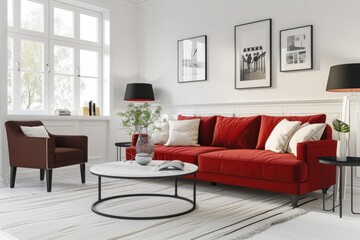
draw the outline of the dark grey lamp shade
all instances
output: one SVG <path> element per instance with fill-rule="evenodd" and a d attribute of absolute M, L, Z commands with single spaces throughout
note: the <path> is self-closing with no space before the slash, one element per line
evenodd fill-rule
<path fill-rule="evenodd" d="M 124 99 L 126 101 L 153 101 L 155 100 L 153 91 L 152 84 L 144 83 L 129 83 L 128 85 L 127 83 Z"/>
<path fill-rule="evenodd" d="M 330 69 L 326 91 L 335 92 L 360 92 L 360 63 L 355 63 L 351 64 L 345 64 L 332 66 Z"/>

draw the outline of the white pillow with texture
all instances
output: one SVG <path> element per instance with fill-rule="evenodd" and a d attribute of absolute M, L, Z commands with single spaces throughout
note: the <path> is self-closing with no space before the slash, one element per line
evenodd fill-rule
<path fill-rule="evenodd" d="M 169 136 L 168 141 L 163 145 L 170 146 L 199 146 L 198 143 L 198 135 L 199 129 L 200 119 L 193 119 L 191 120 L 190 120 L 169 121 Z"/>
<path fill-rule="evenodd" d="M 286 119 L 284 119 L 278 123 L 273 130 L 270 135 L 265 144 L 265 150 L 270 150 L 277 153 L 285 152 L 287 149 L 289 141 L 291 137 L 300 125 L 302 121 L 289 121 Z"/>
<path fill-rule="evenodd" d="M 46 130 L 44 126 L 36 126 L 32 127 L 24 126 L 20 126 L 21 129 L 24 134 L 29 137 L 36 137 L 49 138 L 48 132 Z"/>
<path fill-rule="evenodd" d="M 167 122 L 164 122 L 160 123 L 155 123 L 154 126 L 160 129 L 153 130 L 155 131 L 152 133 L 152 137 L 154 144 L 160 144 L 162 145 L 166 143 L 169 137 L 169 123 Z"/>
<path fill-rule="evenodd" d="M 319 123 L 317 124 L 309 124 L 305 126 L 298 129 L 291 138 L 289 144 L 287 151 L 287 152 L 292 153 L 296 156 L 297 156 L 297 144 L 301 142 L 312 141 L 316 141 L 320 140 L 323 133 L 326 127 L 326 123 Z"/>

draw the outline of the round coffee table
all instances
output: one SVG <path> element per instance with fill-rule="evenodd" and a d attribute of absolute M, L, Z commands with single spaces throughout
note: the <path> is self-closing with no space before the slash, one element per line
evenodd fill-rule
<path fill-rule="evenodd" d="M 119 162 L 112 162 L 97 164 L 90 168 L 90 172 L 98 177 L 98 201 L 92 204 L 91 211 L 103 216 L 122 219 L 135 219 L 139 220 L 158 219 L 175 217 L 186 214 L 196 209 L 196 173 L 198 169 L 196 165 L 189 163 L 184 163 L 185 165 L 183 170 L 166 170 L 158 171 L 154 169 L 164 161 L 154 160 L 149 165 L 138 165 L 135 161 Z M 96 208 L 100 203 L 117 198 L 140 197 L 145 197 L 143 196 L 154 197 L 164 197 L 180 199 L 191 203 L 192 207 L 190 209 L 174 214 L 142 217 L 126 216 L 114 215 L 102 212 Z M 101 177 L 125 179 L 145 179 L 168 178 L 175 178 L 175 190 L 174 195 L 166 194 L 145 193 L 118 195 L 105 198 L 101 198 Z M 193 174 L 193 200 L 178 195 L 178 177 L 188 175 Z"/>

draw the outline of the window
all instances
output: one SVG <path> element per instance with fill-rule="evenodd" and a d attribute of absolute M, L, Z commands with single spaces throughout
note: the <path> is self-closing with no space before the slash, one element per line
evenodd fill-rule
<path fill-rule="evenodd" d="M 69 108 L 75 115 L 81 106 L 87 106 L 87 102 L 91 100 L 101 107 L 101 88 L 102 83 L 101 72 L 102 53 L 101 41 L 101 13 L 49 0 L 8 0 L 8 27 L 9 31 L 8 46 L 8 105 L 9 113 L 18 114 L 34 113 L 45 114 L 52 114 L 55 109 Z"/>

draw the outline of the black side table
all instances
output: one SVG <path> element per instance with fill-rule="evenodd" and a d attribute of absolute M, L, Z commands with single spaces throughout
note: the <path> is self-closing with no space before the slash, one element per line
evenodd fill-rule
<path fill-rule="evenodd" d="M 117 157 L 116 161 L 121 161 L 121 148 L 124 147 L 126 148 L 127 147 L 132 145 L 132 142 L 117 142 L 118 143 L 115 143 L 116 148 L 117 146 Z"/>
<path fill-rule="evenodd" d="M 317 159 L 319 160 L 318 161 L 323 164 L 327 164 L 334 165 L 340 168 L 339 187 L 339 200 L 340 218 L 342 218 L 342 190 L 343 192 L 342 185 L 342 167 L 345 167 L 350 166 L 351 168 L 351 212 L 354 214 L 360 214 L 360 212 L 356 212 L 354 211 L 353 196 L 353 167 L 355 167 L 360 166 L 360 157 L 347 157 L 347 161 L 337 161 L 336 157 L 321 157 Z M 333 194 L 333 212 L 335 207 L 334 201 L 335 203 L 335 197 Z M 326 193 L 323 193 L 323 205 L 324 203 L 324 194 Z M 322 173 L 325 174 L 325 171 Z"/>

